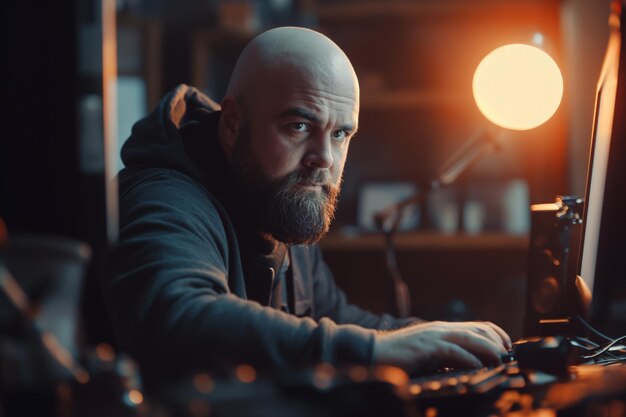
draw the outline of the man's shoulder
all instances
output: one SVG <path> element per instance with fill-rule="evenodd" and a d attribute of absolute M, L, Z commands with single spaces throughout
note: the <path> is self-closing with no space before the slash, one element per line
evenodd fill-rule
<path fill-rule="evenodd" d="M 214 221 L 223 216 L 223 210 L 219 202 L 201 183 L 180 171 L 164 168 L 147 168 L 140 170 L 123 170 L 120 174 L 120 211 L 122 215 L 140 206 L 149 207 L 151 211 L 164 210 L 178 211 L 188 216 L 195 216 Z"/>
<path fill-rule="evenodd" d="M 152 195 L 158 198 L 166 198 L 170 196 L 179 197 L 191 197 L 208 196 L 209 192 L 202 184 L 188 175 L 177 170 L 173 169 L 158 167 L 150 167 L 152 168 L 134 169 L 125 169 L 120 172 L 119 177 L 119 189 L 120 201 L 137 194 L 141 194 L 143 198 Z"/>

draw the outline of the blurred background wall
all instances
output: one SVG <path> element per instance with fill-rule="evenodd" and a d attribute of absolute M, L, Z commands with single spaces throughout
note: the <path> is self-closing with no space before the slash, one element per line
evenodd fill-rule
<path fill-rule="evenodd" d="M 8 1 L 2 4 L 2 68 L 3 126 L 10 127 L 2 137 L 0 211 L 11 232 L 34 232 L 66 235 L 100 245 L 106 241 L 104 217 L 105 148 L 119 149 L 136 120 L 149 112 L 164 94 L 181 82 L 197 86 L 216 101 L 222 100 L 231 70 L 241 49 L 257 33 L 275 26 L 296 25 L 314 28 L 331 37 L 351 58 L 361 82 L 362 102 L 359 133 L 351 145 L 339 210 L 330 235 L 321 245 L 339 284 L 347 290 L 349 299 L 378 312 L 394 311 L 393 290 L 384 262 L 382 238 L 372 230 L 371 212 L 412 192 L 423 192 L 443 162 L 471 136 L 491 126 L 475 106 L 471 91 L 473 71 L 486 53 L 506 43 L 530 43 L 543 49 L 555 59 L 564 75 L 565 95 L 556 116 L 537 129 L 521 132 L 497 132 L 503 149 L 480 160 L 454 186 L 443 192 L 424 194 L 424 204 L 414 210 L 397 239 L 399 266 L 414 298 L 414 313 L 429 319 L 486 319 L 496 321 L 516 336 L 520 334 L 524 302 L 530 203 L 553 202 L 555 194 L 583 194 L 596 83 L 607 40 L 609 0 L 191 0 L 119 0 L 113 5 L 116 13 L 116 140 L 106 140 L 102 133 L 103 64 L 100 1 L 45 5 L 35 1 Z M 115 171 L 122 167 L 116 151 L 107 156 Z"/>

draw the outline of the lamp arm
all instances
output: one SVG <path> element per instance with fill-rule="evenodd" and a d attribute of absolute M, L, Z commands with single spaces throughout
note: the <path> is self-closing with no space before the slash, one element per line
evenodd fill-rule
<path fill-rule="evenodd" d="M 435 179 L 428 183 L 426 192 L 418 192 L 412 196 L 390 205 L 374 214 L 374 221 L 378 228 L 385 233 L 395 233 L 401 221 L 405 209 L 414 204 L 421 204 L 425 199 L 426 194 L 430 191 L 453 184 L 458 178 L 462 174 L 472 165 L 486 154 L 499 151 L 501 147 L 498 141 L 494 129 L 484 129 L 478 131 L 442 165 Z"/>
<path fill-rule="evenodd" d="M 453 184 L 461 174 L 462 174 L 471 166 L 485 155 L 497 151 L 501 148 L 493 129 L 488 129 L 479 131 L 475 134 L 445 162 L 439 172 L 437 177 L 430 185 L 437 185 L 431 189 Z"/>

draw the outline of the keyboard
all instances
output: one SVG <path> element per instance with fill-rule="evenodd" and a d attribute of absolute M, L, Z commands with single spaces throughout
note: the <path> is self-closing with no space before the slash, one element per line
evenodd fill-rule
<path fill-rule="evenodd" d="M 525 382 L 515 361 L 511 361 L 495 367 L 466 370 L 443 371 L 435 375 L 424 377 L 412 378 L 409 384 L 409 394 L 416 399 L 465 395 L 474 395 L 485 394 L 498 389 L 524 388 Z"/>

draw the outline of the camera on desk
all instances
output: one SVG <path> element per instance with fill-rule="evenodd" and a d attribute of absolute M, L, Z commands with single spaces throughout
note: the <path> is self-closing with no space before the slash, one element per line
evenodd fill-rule
<path fill-rule="evenodd" d="M 571 318 L 585 315 L 583 303 L 581 297 L 577 275 L 579 248 L 581 237 L 583 200 L 577 197 L 557 196 L 554 203 L 531 205 L 531 226 L 526 314 L 524 330 L 526 336 L 574 335 L 577 331 Z"/>

